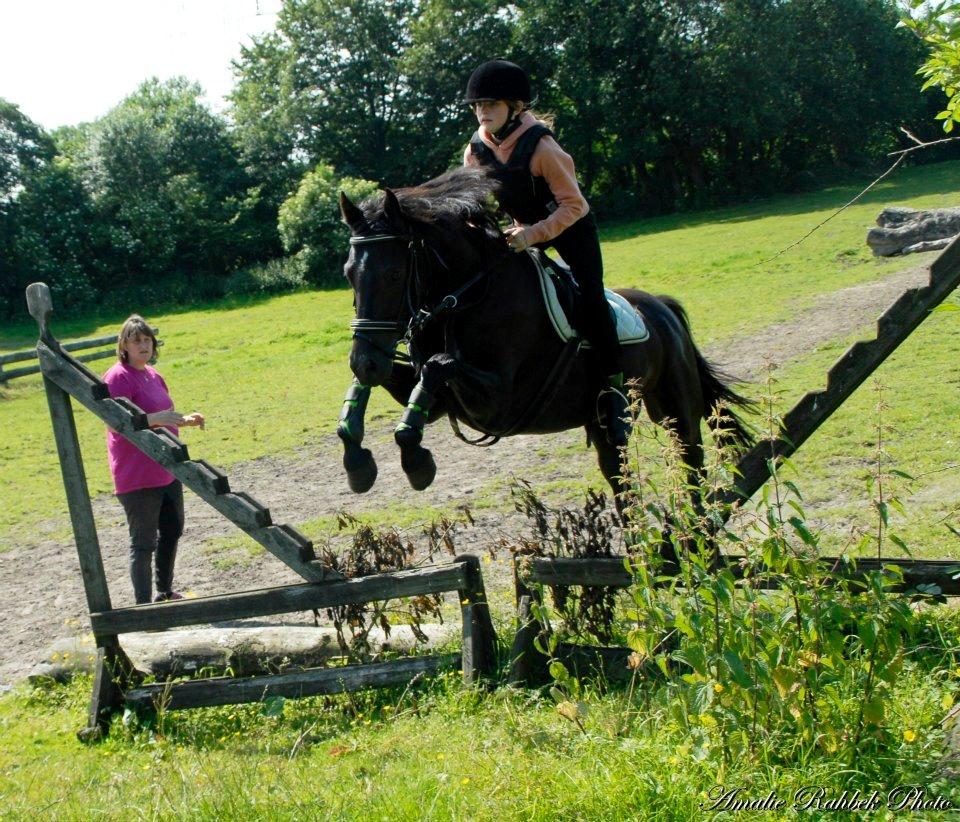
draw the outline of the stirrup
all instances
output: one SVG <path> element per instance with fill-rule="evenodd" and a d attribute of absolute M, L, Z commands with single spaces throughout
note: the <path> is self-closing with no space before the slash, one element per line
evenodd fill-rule
<path fill-rule="evenodd" d="M 607 386 L 600 391 L 597 397 L 597 418 L 599 426 L 605 432 L 608 443 L 619 448 L 626 446 L 632 429 L 632 416 L 630 412 L 630 403 L 624 393 L 614 386 Z"/>

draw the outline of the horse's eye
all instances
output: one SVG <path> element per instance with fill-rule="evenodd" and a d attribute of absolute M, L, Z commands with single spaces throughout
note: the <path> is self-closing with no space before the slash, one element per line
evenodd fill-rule
<path fill-rule="evenodd" d="M 399 282 L 403 276 L 403 272 L 399 270 L 395 270 L 390 273 L 389 277 L 392 282 Z"/>

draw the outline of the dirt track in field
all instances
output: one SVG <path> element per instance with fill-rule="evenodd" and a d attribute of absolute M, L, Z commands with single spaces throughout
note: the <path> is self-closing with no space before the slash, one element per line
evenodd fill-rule
<path fill-rule="evenodd" d="M 359 497 L 349 491 L 342 473 L 339 442 L 332 433 L 314 446 L 283 457 L 266 457 L 230 468 L 231 488 L 250 492 L 270 508 L 274 522 L 299 523 L 345 510 L 362 513 L 396 501 L 406 505 L 443 506 L 466 503 L 495 476 L 531 476 L 552 481 L 578 477 L 593 463 L 593 453 L 584 448 L 560 462 L 537 454 L 547 448 L 584 443 L 581 430 L 548 437 L 514 437 L 488 449 L 470 447 L 455 440 L 443 423 L 429 429 L 425 444 L 436 453 L 439 469 L 435 485 L 417 496 L 400 470 L 391 435 L 393 420 L 377 420 L 369 425 L 366 443 L 379 457 L 380 477 L 370 494 Z M 16 547 L 0 556 L 0 602 L 4 603 L 0 637 L 0 687 L 22 680 L 55 639 L 89 630 L 82 586 L 73 539 L 46 537 L 33 545 Z M 757 379 L 767 362 L 782 366 L 874 320 L 905 288 L 925 284 L 931 255 L 923 255 L 924 263 L 886 279 L 837 291 L 789 320 L 706 349 L 707 356 L 741 379 Z M 187 524 L 177 565 L 178 588 L 201 595 L 298 582 L 298 577 L 267 554 L 246 565 L 218 566 L 215 540 L 238 533 L 234 527 L 193 495 L 187 495 Z M 126 530 L 120 506 L 107 494 L 93 502 L 107 575 L 115 606 L 132 602 L 126 568 Z M 483 551 L 500 535 L 515 534 L 525 524 L 506 502 L 501 510 L 475 513 L 476 525 L 459 531 L 457 545 L 460 551 Z M 485 567 L 488 589 L 504 588 L 509 576 L 504 562 Z M 65 514 L 44 524 L 39 533 L 67 533 L 69 518 Z M 305 623 L 307 618 L 289 614 L 288 623 Z"/>

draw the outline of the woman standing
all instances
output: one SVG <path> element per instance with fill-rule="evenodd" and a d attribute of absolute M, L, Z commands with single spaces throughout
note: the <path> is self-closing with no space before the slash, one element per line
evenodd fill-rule
<path fill-rule="evenodd" d="M 183 490 L 180 481 L 115 431 L 108 429 L 107 440 L 109 463 L 117 497 L 125 512 L 130 535 L 129 564 L 136 604 L 183 599 L 172 587 L 177 545 L 184 526 Z M 118 336 L 117 352 L 118 360 L 103 376 L 112 398 L 125 397 L 146 412 L 150 427 L 165 427 L 176 436 L 179 426 L 204 426 L 204 416 L 199 413 L 183 415 L 176 411 L 164 379 L 150 364 L 157 359 L 158 342 L 151 328 L 140 315 L 131 315 L 124 323 Z M 156 595 L 153 599 L 151 580 L 151 565 L 155 570 Z"/>

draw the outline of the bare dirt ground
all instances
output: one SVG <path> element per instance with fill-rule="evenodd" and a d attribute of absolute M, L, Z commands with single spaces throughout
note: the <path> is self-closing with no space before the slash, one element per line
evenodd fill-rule
<path fill-rule="evenodd" d="M 440 469 L 434 486 L 419 495 L 412 491 L 401 471 L 390 433 L 395 420 L 377 420 L 370 424 L 366 442 L 378 457 L 380 476 L 371 493 L 359 497 L 348 490 L 342 471 L 339 441 L 332 434 L 290 456 L 262 458 L 230 468 L 231 488 L 248 491 L 270 508 L 274 522 L 299 523 L 345 510 L 360 513 L 400 501 L 407 505 L 444 506 L 467 504 L 495 476 L 532 476 L 553 480 L 579 477 L 595 458 L 587 449 L 564 461 L 551 460 L 543 451 L 584 442 L 582 430 L 548 437 L 517 436 L 488 449 L 470 447 L 455 439 L 443 422 L 429 429 L 426 444 L 434 451 Z M 88 631 L 86 608 L 75 548 L 68 533 L 69 520 L 65 511 L 45 524 L 40 533 L 55 534 L 34 545 L 16 547 L 0 557 L 0 601 L 5 604 L 0 630 L 0 687 L 22 680 L 55 639 Z M 795 360 L 875 319 L 905 288 L 926 284 L 928 262 L 880 281 L 848 288 L 830 295 L 786 321 L 706 349 L 707 355 L 737 377 L 756 380 L 768 362 L 778 366 Z M 202 595 L 299 582 L 298 576 L 267 554 L 248 564 L 222 568 L 209 541 L 239 533 L 231 524 L 197 498 L 187 494 L 187 529 L 181 542 L 177 570 L 178 588 Z M 126 567 L 126 529 L 120 506 L 107 494 L 93 502 L 107 575 L 115 606 L 132 603 Z M 516 534 L 526 524 L 505 499 L 502 508 L 475 513 L 476 526 L 462 528 L 456 541 L 462 552 L 482 552 L 501 535 Z M 504 562 L 489 567 L 488 589 L 505 588 L 509 576 Z M 303 624 L 307 617 L 288 615 L 285 622 Z"/>

